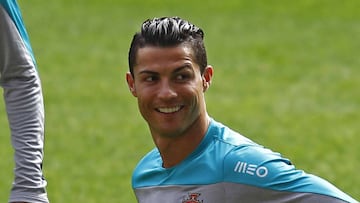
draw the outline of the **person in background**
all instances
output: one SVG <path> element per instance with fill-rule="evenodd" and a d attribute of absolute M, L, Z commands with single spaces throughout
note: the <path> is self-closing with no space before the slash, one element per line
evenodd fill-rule
<path fill-rule="evenodd" d="M 357 201 L 337 188 L 326 180 L 298 169 L 287 159 L 276 153 L 252 141 L 212 118 L 207 112 L 204 94 L 209 89 L 214 73 L 213 67 L 208 65 L 205 47 L 203 42 L 204 34 L 202 29 L 179 17 L 163 17 L 146 20 L 141 27 L 141 31 L 135 34 L 132 40 L 128 57 L 129 71 L 126 75 L 127 83 L 131 93 L 137 99 L 139 111 L 147 123 L 153 140 L 156 146 L 153 150 L 143 157 L 134 170 L 132 178 L 132 186 L 139 203 L 147 203 L 169 202 L 174 203 L 209 203 L 270 202 L 275 203 L 282 202 L 353 203 Z"/>
<path fill-rule="evenodd" d="M 46 189 L 47 182 L 44 178 L 42 170 L 44 139 L 44 111 L 42 91 L 40 80 L 36 67 L 36 63 L 18 4 L 15 0 L 0 0 L 0 84 L 3 89 L 3 94 L 5 102 L 8 119 L 11 131 L 11 141 L 15 152 L 14 157 L 15 162 L 14 179 L 9 202 L 48 203 L 48 199 Z"/>

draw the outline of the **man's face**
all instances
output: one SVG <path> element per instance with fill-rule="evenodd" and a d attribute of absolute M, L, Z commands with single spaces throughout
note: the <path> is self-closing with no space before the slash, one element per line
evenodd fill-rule
<path fill-rule="evenodd" d="M 206 112 L 204 96 L 204 92 L 210 84 L 213 69 L 209 65 L 205 70 L 203 75 L 201 75 L 199 67 L 195 62 L 191 49 L 184 45 L 181 45 L 173 47 L 165 47 L 147 46 L 138 50 L 136 64 L 133 71 L 134 76 L 127 72 L 127 81 L 132 94 L 137 97 L 139 110 L 149 126 L 152 134 L 169 137 L 176 137 L 181 135 L 191 128 L 196 128 L 196 123 L 200 117 L 206 117 Z"/>

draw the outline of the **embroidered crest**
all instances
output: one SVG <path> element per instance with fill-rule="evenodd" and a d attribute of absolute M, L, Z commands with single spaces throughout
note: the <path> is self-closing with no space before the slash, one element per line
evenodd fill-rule
<path fill-rule="evenodd" d="M 203 203 L 203 200 L 198 200 L 198 197 L 202 194 L 198 193 L 191 193 L 187 196 L 189 197 L 182 202 L 183 203 Z"/>

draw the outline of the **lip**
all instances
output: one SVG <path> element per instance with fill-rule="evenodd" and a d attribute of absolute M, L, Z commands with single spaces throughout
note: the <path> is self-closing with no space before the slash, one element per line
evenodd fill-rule
<path fill-rule="evenodd" d="M 169 107 L 162 107 L 156 108 L 156 112 L 157 110 L 158 112 L 168 114 L 175 113 L 181 110 L 183 106 L 179 105 L 175 106 Z"/>

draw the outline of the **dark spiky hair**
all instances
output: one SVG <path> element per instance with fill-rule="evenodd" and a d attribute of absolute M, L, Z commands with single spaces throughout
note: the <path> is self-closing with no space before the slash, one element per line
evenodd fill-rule
<path fill-rule="evenodd" d="M 202 29 L 192 24 L 185 20 L 178 17 L 163 17 L 159 18 L 148 19 L 144 22 L 141 27 L 141 32 L 137 32 L 134 36 L 131 44 L 128 57 L 129 67 L 130 72 L 133 74 L 133 68 L 136 64 L 136 56 L 138 49 L 147 46 L 157 46 L 164 47 L 175 46 L 183 43 L 187 45 L 192 49 L 195 59 L 194 59 L 199 66 L 201 74 L 207 65 L 207 59 L 206 52 L 203 40 L 204 36 Z"/>
<path fill-rule="evenodd" d="M 164 46 L 171 45 L 183 42 L 190 37 L 195 38 L 201 37 L 203 40 L 203 32 L 201 29 L 178 17 L 169 18 L 165 17 L 161 17 L 163 18 L 158 18 L 150 19 L 146 21 L 142 24 L 141 35 L 145 38 L 147 42 L 156 45 L 162 45 Z"/>

